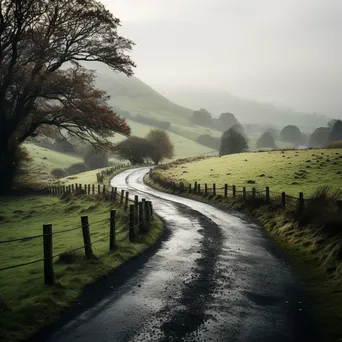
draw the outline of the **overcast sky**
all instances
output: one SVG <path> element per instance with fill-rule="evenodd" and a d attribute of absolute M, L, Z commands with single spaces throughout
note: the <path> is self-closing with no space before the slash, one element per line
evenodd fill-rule
<path fill-rule="evenodd" d="M 132 57 L 137 64 L 136 75 L 157 90 L 193 88 L 202 88 L 226 90 L 237 96 L 291 106 L 295 109 L 342 117 L 342 0 L 168 0 L 103 0 L 109 10 L 123 22 L 120 33 L 136 43 Z"/>

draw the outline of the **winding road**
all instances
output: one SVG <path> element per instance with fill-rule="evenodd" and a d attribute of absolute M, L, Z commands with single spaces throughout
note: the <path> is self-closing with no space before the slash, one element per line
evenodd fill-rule
<path fill-rule="evenodd" d="M 311 316 L 305 301 L 301 288 L 285 258 L 265 236 L 262 229 L 235 211 L 222 211 L 210 205 L 153 190 L 142 182 L 148 168 L 126 170 L 112 179 L 112 185 L 129 191 L 131 196 L 137 195 L 153 202 L 154 212 L 165 222 L 168 232 L 157 250 L 120 284 L 111 284 L 110 278 L 106 283 L 110 289 L 101 301 L 79 314 L 70 321 L 54 330 L 44 341 L 52 342 L 91 341 L 97 342 L 176 341 L 213 341 L 232 342 L 237 341 L 252 342 L 319 341 L 312 325 Z"/>

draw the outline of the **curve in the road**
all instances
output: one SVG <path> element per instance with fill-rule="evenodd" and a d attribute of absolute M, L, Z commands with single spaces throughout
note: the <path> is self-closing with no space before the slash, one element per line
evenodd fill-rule
<path fill-rule="evenodd" d="M 89 341 L 117 342 L 142 341 L 247 341 L 277 342 L 294 341 L 317 341 L 318 337 L 311 326 L 312 321 L 299 284 L 296 280 L 288 263 L 275 252 L 275 248 L 265 237 L 261 228 L 235 212 L 225 212 L 207 204 L 157 191 L 145 185 L 142 179 L 149 169 L 142 168 L 134 170 L 127 170 L 113 178 L 112 185 L 130 192 L 131 197 L 135 195 L 152 201 L 155 213 L 163 219 L 171 233 L 156 253 L 122 284 L 116 286 L 102 301 L 53 332 L 46 340 L 50 342 Z"/>

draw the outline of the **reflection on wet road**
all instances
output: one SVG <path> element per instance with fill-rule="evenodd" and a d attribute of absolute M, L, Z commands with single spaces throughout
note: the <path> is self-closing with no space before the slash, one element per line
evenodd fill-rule
<path fill-rule="evenodd" d="M 292 274 L 291 269 L 283 259 L 277 256 L 272 245 L 265 237 L 260 228 L 235 212 L 224 212 L 206 204 L 160 192 L 150 188 L 142 182 L 148 168 L 124 171 L 112 180 L 112 185 L 129 191 L 131 196 L 137 195 L 153 202 L 154 211 L 164 220 L 170 233 L 156 253 L 122 285 L 115 287 L 109 295 L 94 307 L 86 311 L 53 333 L 47 341 L 51 342 L 92 341 L 114 342 L 143 341 L 275 341 L 316 341 L 315 333 L 311 332 L 310 323 L 297 283 Z"/>

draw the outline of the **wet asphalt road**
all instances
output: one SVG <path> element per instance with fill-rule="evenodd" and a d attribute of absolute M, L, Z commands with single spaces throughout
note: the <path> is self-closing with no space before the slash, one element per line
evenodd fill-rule
<path fill-rule="evenodd" d="M 129 191 L 131 196 L 137 195 L 152 201 L 155 213 L 164 220 L 170 233 L 163 241 L 160 248 L 120 286 L 115 286 L 100 302 L 57 329 L 44 340 L 49 342 L 94 341 L 102 342 L 171 341 L 266 341 L 318 341 L 317 337 L 311 325 L 311 319 L 299 284 L 293 276 L 291 268 L 272 244 L 265 237 L 261 228 L 245 219 L 242 215 L 235 212 L 224 212 L 207 204 L 159 192 L 144 185 L 143 178 L 148 168 L 124 171 L 112 180 L 112 185 Z"/>

